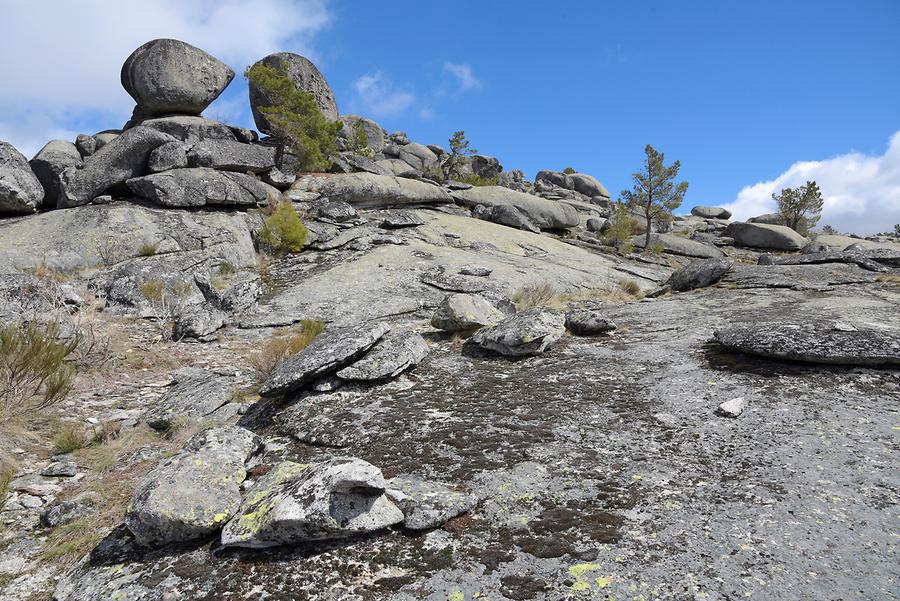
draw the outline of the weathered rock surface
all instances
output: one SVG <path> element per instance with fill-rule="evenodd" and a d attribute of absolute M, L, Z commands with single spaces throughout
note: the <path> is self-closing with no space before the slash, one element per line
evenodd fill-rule
<path fill-rule="evenodd" d="M 398 229 L 410 227 L 415 227 L 423 224 L 424 222 L 419 216 L 412 212 L 401 210 L 392 210 L 387 213 L 381 223 L 381 227 L 387 229 Z"/>
<path fill-rule="evenodd" d="M 477 218 L 486 220 L 498 224 L 539 234 L 541 230 L 533 223 L 529 219 L 525 214 L 515 207 L 511 205 L 499 205 L 488 207 L 481 205 L 477 205 L 473 211 L 473 216 Z"/>
<path fill-rule="evenodd" d="M 333 200 L 346 202 L 357 207 L 374 208 L 387 208 L 434 204 L 448 204 L 453 201 L 448 194 L 438 186 L 420 181 L 402 178 L 364 173 L 326 174 L 300 176 L 291 187 L 288 196 L 293 192 L 306 192 L 315 193 Z"/>
<path fill-rule="evenodd" d="M 568 331 L 578 336 L 592 336 L 609 333 L 617 328 L 616 324 L 606 316 L 602 308 L 594 308 L 585 307 L 571 309 L 565 313 L 565 326 Z"/>
<path fill-rule="evenodd" d="M 193 145 L 187 154 L 188 166 L 193 167 L 206 167 L 221 170 L 258 173 L 272 169 L 275 165 L 275 147 L 258 144 L 249 144 L 220 140 L 206 140 Z"/>
<path fill-rule="evenodd" d="M 223 123 L 198 116 L 182 115 L 176 115 L 145 120 L 140 123 L 142 127 L 153 129 L 159 132 L 167 134 L 188 145 L 192 145 L 202 141 L 216 140 L 227 141 L 238 141 L 235 133 L 236 129 Z"/>
<path fill-rule="evenodd" d="M 235 76 L 234 71 L 219 60 L 200 49 L 183 42 L 171 39 L 157 39 L 146 43 L 135 50 L 124 63 L 121 72 L 121 82 L 126 91 L 135 99 L 142 114 L 149 115 L 172 113 L 182 113 L 198 115 L 214 100 L 218 97 Z"/>
<path fill-rule="evenodd" d="M 330 121 L 336 121 L 338 117 L 338 111 L 333 92 L 322 74 L 314 64 L 304 57 L 293 53 L 281 52 L 266 56 L 258 62 L 268 66 L 277 68 L 282 65 L 298 90 L 311 94 L 323 115 Z M 274 101 L 268 94 L 251 83 L 249 89 L 250 104 L 257 127 L 262 132 L 271 133 L 269 122 L 259 109 L 265 107 L 271 106 Z"/>
<path fill-rule="evenodd" d="M 460 332 L 465 333 L 470 332 L 486 326 L 496 325 L 504 318 L 504 314 L 482 297 L 474 294 L 453 294 L 444 298 L 434 313 L 431 319 L 431 326 L 452 333 Z"/>
<path fill-rule="evenodd" d="M 318 378 L 338 370 L 349 364 L 372 348 L 391 328 L 384 323 L 379 322 L 372 324 L 362 324 L 357 326 L 344 328 L 333 328 L 319 335 L 308 347 L 285 361 L 275 369 L 269 378 L 260 388 L 260 395 L 271 396 L 295 390 Z"/>
<path fill-rule="evenodd" d="M 661 246 L 664 252 L 683 256 L 703 258 L 719 258 L 724 256 L 724 253 L 719 249 L 713 246 L 671 234 L 652 233 L 650 237 L 650 244 L 651 248 L 657 245 Z M 645 235 L 632 236 L 630 240 L 636 247 L 643 248 L 645 241 Z"/>
<path fill-rule="evenodd" d="M 744 411 L 747 403 L 743 397 L 738 397 L 722 403 L 717 407 L 716 412 L 717 414 L 725 417 L 736 418 Z"/>
<path fill-rule="evenodd" d="M 41 205 L 44 209 L 55 208 L 59 197 L 60 189 L 60 177 L 63 171 L 70 167 L 76 167 L 82 164 L 82 158 L 75 145 L 70 142 L 61 140 L 52 140 L 41 149 L 29 163 L 35 175 L 40 182 L 44 190 L 44 196 Z"/>
<path fill-rule="evenodd" d="M 694 261 L 674 272 L 667 282 L 673 291 L 684 291 L 707 287 L 716 283 L 733 267 L 734 263 L 731 259 L 722 258 L 718 259 L 708 259 L 700 261 Z"/>
<path fill-rule="evenodd" d="M 184 542 L 206 538 L 224 526 L 233 516 L 241 504 L 240 485 L 246 477 L 245 462 L 259 445 L 259 438 L 243 428 L 216 428 L 212 432 L 200 433 L 186 443 L 184 451 L 166 460 L 141 480 L 133 493 L 131 503 L 125 517 L 125 523 L 140 545 L 153 546 Z"/>
<path fill-rule="evenodd" d="M 878 328 L 866 325 L 840 321 L 815 320 L 811 321 L 790 321 L 743 325 L 735 325 L 717 330 L 714 335 L 717 342 L 729 349 L 755 355 L 773 358 L 816 363 L 852 365 L 900 365 L 900 331 L 885 327 Z"/>
<path fill-rule="evenodd" d="M 565 316 L 557 312 L 540 309 L 530 309 L 506 318 L 495 325 L 478 330 L 470 339 L 470 344 L 508 356 L 540 355 L 565 334 Z"/>
<path fill-rule="evenodd" d="M 174 141 L 173 137 L 153 129 L 139 126 L 130 129 L 91 156 L 81 168 L 70 167 L 63 171 L 61 178 L 61 189 L 57 206 L 63 208 L 86 204 L 105 191 L 117 185 L 124 184 L 126 180 L 144 175 L 147 171 L 148 157 L 153 150 L 164 143 Z"/>
<path fill-rule="evenodd" d="M 731 212 L 724 208 L 707 206 L 699 205 L 701 206 L 696 206 L 691 209 L 691 214 L 702 218 L 711 219 L 730 219 L 731 215 Z"/>
<path fill-rule="evenodd" d="M 174 169 L 185 168 L 189 165 L 187 156 L 188 146 L 180 141 L 172 141 L 164 144 L 154 149 L 150 154 L 148 158 L 148 171 L 151 173 L 157 173 Z"/>
<path fill-rule="evenodd" d="M 14 215 L 34 213 L 39 208 L 44 197 L 44 190 L 40 181 L 33 171 L 26 158 L 14 148 L 11 144 L 0 141 L 0 215 L 7 214 Z"/>
<path fill-rule="evenodd" d="M 410 475 L 394 477 L 386 483 L 388 498 L 403 512 L 404 518 L 402 525 L 409 530 L 424 530 L 440 526 L 450 519 L 463 514 L 474 508 L 478 501 L 476 495 L 453 489 L 443 484 L 424 480 Z"/>
<path fill-rule="evenodd" d="M 281 194 L 278 190 L 249 175 L 231 172 L 224 172 L 202 167 L 178 169 L 130 179 L 126 183 L 134 194 L 147 199 L 161 206 L 178 208 L 199 207 L 207 205 L 250 206 L 264 205 L 280 198 Z"/>
<path fill-rule="evenodd" d="M 494 207 L 500 205 L 509 205 L 524 213 L 533 224 L 542 229 L 562 229 L 577 226 L 580 221 L 576 210 L 571 206 L 499 186 L 479 186 L 464 190 L 457 190 L 452 192 L 453 199 L 464 206 L 473 209 L 477 206 Z"/>
<path fill-rule="evenodd" d="M 346 140 L 352 139 L 356 124 L 358 123 L 366 135 L 367 145 L 376 154 L 382 152 L 385 146 L 386 134 L 383 128 L 377 123 L 370 119 L 356 115 L 343 115 L 339 117 L 343 125 L 340 136 Z"/>
<path fill-rule="evenodd" d="M 234 386 L 233 380 L 204 369 L 192 368 L 183 368 L 173 373 L 173 381 L 165 395 L 149 408 L 142 418 L 151 427 L 157 430 L 166 431 L 182 420 L 193 423 L 201 419 L 232 413 L 224 408 L 232 401 Z"/>
<path fill-rule="evenodd" d="M 353 458 L 337 458 L 324 462 L 307 465 L 288 462 L 278 464 L 248 491 L 247 496 L 236 516 L 222 531 L 222 546 L 260 548 L 311 541 L 344 538 L 385 528 L 403 521 L 404 515 L 384 494 L 385 482 L 380 470 L 367 462 Z"/>
<path fill-rule="evenodd" d="M 809 240 L 787 226 L 762 223 L 753 223 L 735 222 L 728 225 L 725 231 L 725 235 L 733 238 L 736 245 L 757 248 L 777 250 L 801 250 Z"/>
<path fill-rule="evenodd" d="M 845 263 L 857 265 L 866 270 L 878 272 L 885 272 L 890 267 L 900 267 L 900 249 L 895 250 L 887 249 L 861 249 L 839 252 L 829 251 L 817 252 L 792 256 L 781 256 L 761 255 L 758 261 L 760 265 L 803 265 L 833 263 Z"/>
<path fill-rule="evenodd" d="M 397 376 L 408 369 L 419 364 L 428 355 L 428 345 L 421 335 L 413 332 L 389 332 L 361 359 L 337 372 L 337 377 L 345 380 L 366 381 L 377 381 L 389 379 Z"/>
<path fill-rule="evenodd" d="M 438 158 L 433 152 L 423 145 L 415 143 L 411 143 L 401 147 L 398 158 L 411 166 L 418 171 L 423 171 L 438 164 Z"/>

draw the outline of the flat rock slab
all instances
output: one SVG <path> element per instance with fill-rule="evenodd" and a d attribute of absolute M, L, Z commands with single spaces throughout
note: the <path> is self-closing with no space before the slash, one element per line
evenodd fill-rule
<path fill-rule="evenodd" d="M 563 229 L 577 226 L 580 221 L 577 210 L 568 205 L 499 186 L 482 186 L 463 190 L 456 190 L 452 192 L 453 197 L 458 203 L 471 209 L 475 209 L 479 205 L 491 208 L 497 206 L 507 205 L 513 207 L 522 213 L 537 227 L 543 229 Z"/>
<path fill-rule="evenodd" d="M 337 377 L 345 380 L 376 381 L 394 378 L 404 371 L 419 364 L 428 355 L 428 345 L 422 336 L 413 332 L 389 332 L 364 357 L 355 363 L 337 372 Z"/>
<path fill-rule="evenodd" d="M 175 372 L 173 383 L 164 396 L 145 413 L 144 418 L 149 426 L 157 430 L 167 430 L 180 420 L 187 420 L 193 422 L 200 418 L 211 416 L 231 402 L 234 384 L 231 379 L 203 369 L 193 368 L 185 368 Z"/>
<path fill-rule="evenodd" d="M 320 335 L 305 349 L 285 361 L 275 369 L 270 377 L 260 388 L 260 395 L 265 396 L 272 396 L 295 390 L 323 376 L 336 371 L 349 364 L 372 348 L 391 329 L 387 324 L 379 322 L 342 328 L 335 328 Z"/>
<path fill-rule="evenodd" d="M 222 533 L 222 546 L 261 548 L 318 540 L 339 539 L 385 528 L 403 521 L 404 515 L 384 494 L 386 485 L 379 468 L 359 459 L 343 457 L 309 465 L 285 461 L 277 465 L 248 491 L 236 517 L 225 526 Z"/>
<path fill-rule="evenodd" d="M 331 200 L 343 201 L 357 207 L 370 208 L 400 208 L 411 205 L 448 204 L 452 202 L 451 197 L 441 188 L 435 185 L 416 180 L 368 173 L 353 173 L 349 174 L 325 174 L 303 175 L 294 182 L 288 194 L 303 192 L 316 193 Z"/>
<path fill-rule="evenodd" d="M 469 340 L 473 345 L 508 356 L 522 356 L 542 354 L 547 348 L 562 337 L 565 332 L 565 316 L 560 313 L 538 309 L 531 309 L 511 316 L 493 326 L 481 329 Z"/>
<path fill-rule="evenodd" d="M 251 206 L 266 204 L 280 198 L 281 194 L 277 189 L 249 175 L 241 173 L 219 171 L 204 167 L 177 169 L 130 179 L 126 182 L 129 188 L 134 194 L 166 207 L 201 207 L 206 205 Z"/>
<path fill-rule="evenodd" d="M 900 330 L 880 328 L 835 321 L 764 323 L 748 325 L 737 325 L 719 329 L 714 334 L 715 339 L 728 349 L 771 358 L 816 363 L 854 365 L 900 365 Z"/>
<path fill-rule="evenodd" d="M 455 490 L 444 484 L 429 481 L 413 476 L 399 476 L 387 481 L 387 495 L 400 509 L 404 515 L 403 527 L 412 530 L 421 530 L 439 527 L 450 519 L 470 511 L 479 502 L 476 495 Z"/>

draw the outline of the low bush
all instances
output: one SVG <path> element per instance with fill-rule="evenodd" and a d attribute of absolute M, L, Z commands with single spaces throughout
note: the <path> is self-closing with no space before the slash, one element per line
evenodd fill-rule
<path fill-rule="evenodd" d="M 511 299 L 519 310 L 523 310 L 532 308 L 549 306 L 557 295 L 554 286 L 550 283 L 546 281 L 540 281 L 527 284 L 514 292 Z"/>
<path fill-rule="evenodd" d="M 299 324 L 290 329 L 288 333 L 274 336 L 265 342 L 260 349 L 249 358 L 249 362 L 255 373 L 257 384 L 266 381 L 276 367 L 289 357 L 306 348 L 325 328 L 324 322 L 313 320 L 304 320 Z"/>
<path fill-rule="evenodd" d="M 12 323 L 0 327 L 0 418 L 26 417 L 35 412 L 61 401 L 71 389 L 75 368 L 67 361 L 78 346 L 79 341 L 77 336 L 65 341 L 60 340 L 60 331 L 58 323 L 52 322 L 44 326 L 32 322 L 24 326 Z"/>
<path fill-rule="evenodd" d="M 138 248 L 138 255 L 144 257 L 148 257 L 156 255 L 158 252 L 158 244 L 146 242 L 141 244 Z"/>
<path fill-rule="evenodd" d="M 308 236 L 308 231 L 302 222 L 293 205 L 289 200 L 279 202 L 272 207 L 271 212 L 265 219 L 263 227 L 259 235 L 260 241 L 275 253 L 297 253 L 302 251 Z"/>

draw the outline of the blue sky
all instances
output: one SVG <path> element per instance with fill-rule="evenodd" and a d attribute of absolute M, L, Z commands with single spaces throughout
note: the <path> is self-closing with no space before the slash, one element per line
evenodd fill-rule
<path fill-rule="evenodd" d="M 722 1 L 570 2 L 374 2 L 295 0 L 110 2 L 87 0 L 70 14 L 58 9 L 53 17 L 24 2 L 12 1 L 8 12 L 16 35 L 0 44 L 0 73 L 12 71 L 16 92 L 0 92 L 0 136 L 33 153 L 49 137 L 121 126 L 132 104 L 118 82 L 118 68 L 133 48 L 152 37 L 176 37 L 195 44 L 226 60 L 236 71 L 269 51 L 291 49 L 315 60 L 333 87 L 341 110 L 373 117 L 389 130 L 405 129 L 416 142 L 445 144 L 452 131 L 464 128 L 474 147 L 531 176 L 539 169 L 571 167 L 596 175 L 615 194 L 628 185 L 648 142 L 682 164 L 682 176 L 690 182 L 685 208 L 698 204 L 728 204 L 742 218 L 767 210 L 770 191 L 816 177 L 826 196 L 825 223 L 861 232 L 886 230 L 900 218 L 900 128 L 900 0 L 726 2 Z M 206 114 L 249 126 L 245 85 L 239 77 Z M 50 39 L 59 39 L 56 49 L 21 52 Z M 36 35 L 31 26 L 61 36 Z M 69 36 L 72 52 L 61 52 Z"/>

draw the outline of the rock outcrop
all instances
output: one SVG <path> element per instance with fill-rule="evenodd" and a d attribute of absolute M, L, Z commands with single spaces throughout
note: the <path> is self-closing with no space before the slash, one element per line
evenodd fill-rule
<path fill-rule="evenodd" d="M 463 206 L 474 209 L 479 205 L 491 208 L 504 205 L 509 205 L 524 214 L 532 224 L 542 229 L 563 229 L 573 227 L 579 224 L 579 219 L 577 211 L 569 205 L 555 202 L 536 196 L 512 190 L 499 186 L 484 186 L 452 191 L 453 199 Z"/>
<path fill-rule="evenodd" d="M 762 249 L 783 250 L 800 250 L 808 243 L 807 239 L 792 229 L 782 225 L 774 225 L 762 223 L 753 223 L 735 222 L 728 225 L 725 231 L 725 235 L 731 237 L 736 245 Z"/>
<path fill-rule="evenodd" d="M 242 206 L 251 206 L 266 205 L 279 199 L 281 194 L 277 189 L 249 175 L 233 172 L 223 172 L 208 168 L 198 167 L 197 168 L 175 169 L 127 180 L 128 187 L 136 195 L 149 200 L 161 206 L 177 208 L 200 207 L 207 205 Z"/>
<path fill-rule="evenodd" d="M 531 309 L 506 318 L 495 325 L 478 330 L 470 339 L 471 344 L 503 355 L 515 357 L 541 354 L 565 334 L 565 316 L 557 312 L 539 309 Z"/>
<path fill-rule="evenodd" d="M 52 140 L 41 149 L 29 163 L 35 175 L 40 182 L 44 190 L 44 195 L 41 206 L 44 210 L 56 208 L 60 193 L 60 177 L 65 170 L 71 167 L 76 168 L 82 164 L 82 157 L 75 145 L 71 142 L 60 140 Z"/>
<path fill-rule="evenodd" d="M 371 208 L 384 208 L 413 206 L 433 204 L 447 204 L 453 201 L 448 193 L 438 186 L 424 182 L 402 178 L 363 173 L 351 174 L 312 174 L 299 177 L 288 192 L 287 196 L 298 193 L 310 193 L 333 200 L 345 202 L 356 207 Z"/>
<path fill-rule="evenodd" d="M 25 157 L 15 149 L 12 145 L 5 142 L 0 142 L 0 215 L 19 215 L 33 213 L 37 211 L 44 197 L 44 190 L 42 186 Z"/>
<path fill-rule="evenodd" d="M 303 56 L 287 52 L 281 52 L 269 55 L 257 62 L 275 68 L 283 67 L 298 90 L 311 94 L 323 115 L 330 121 L 336 121 L 339 115 L 333 92 L 324 77 L 315 65 Z M 266 93 L 250 82 L 249 97 L 254 119 L 258 129 L 263 132 L 270 133 L 270 124 L 259 108 L 270 107 L 275 100 Z"/>

